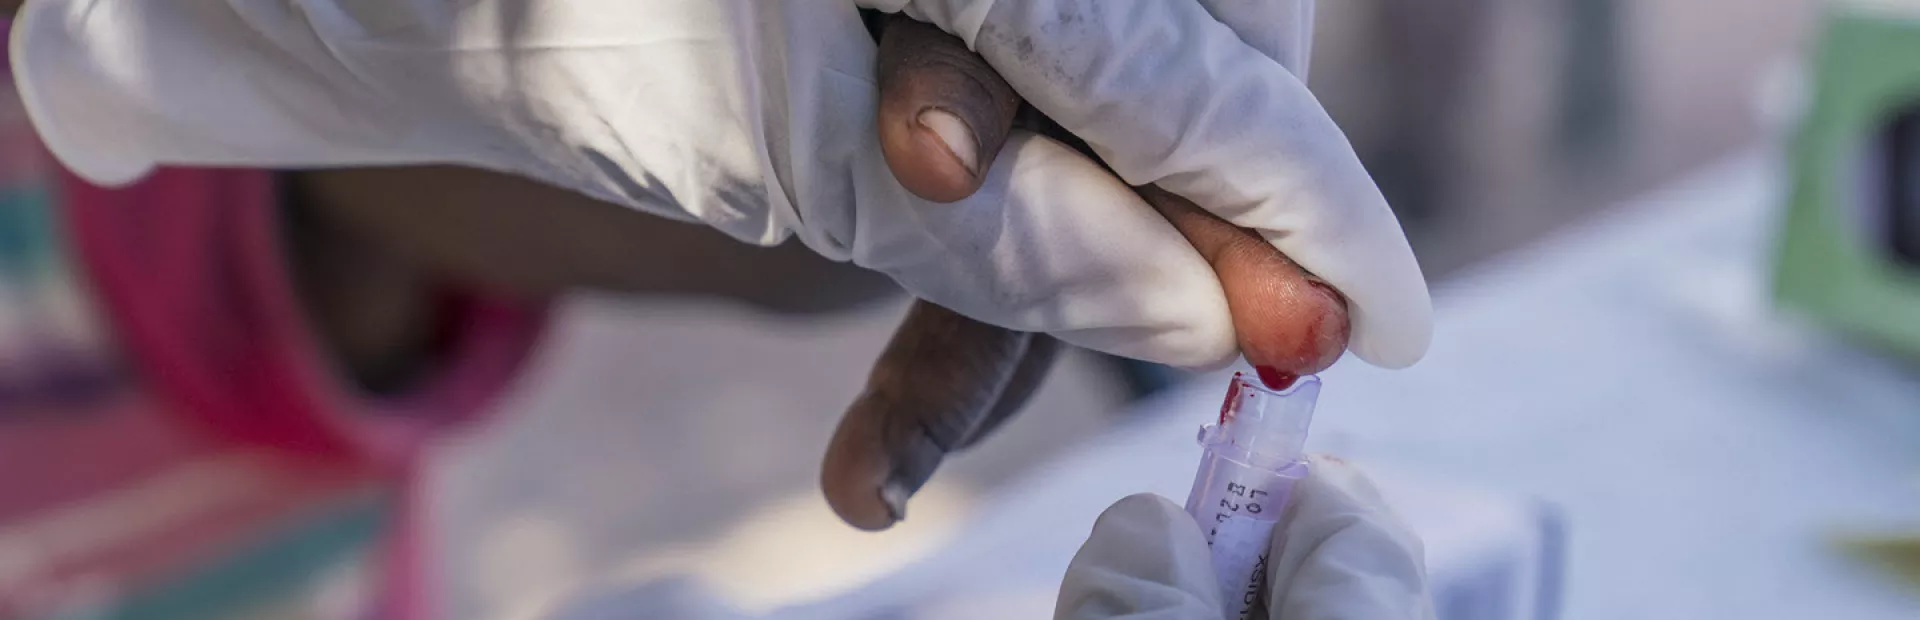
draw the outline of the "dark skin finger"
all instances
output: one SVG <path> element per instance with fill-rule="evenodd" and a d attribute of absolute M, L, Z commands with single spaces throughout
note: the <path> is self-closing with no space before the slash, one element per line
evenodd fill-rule
<path fill-rule="evenodd" d="M 876 68 L 881 94 L 877 117 L 881 147 L 892 172 L 906 189 L 925 199 L 941 202 L 959 201 L 976 192 L 1006 139 L 1022 102 L 1009 85 L 957 38 L 929 25 L 895 14 L 884 19 Z"/>
<path fill-rule="evenodd" d="M 1032 334 L 1027 348 L 992 408 L 988 409 L 975 426 L 974 430 L 955 450 L 965 450 L 991 434 L 1023 408 L 1043 383 L 1064 345 L 1053 337 L 1043 334 Z"/>
<path fill-rule="evenodd" d="M 1011 381 L 1034 336 L 978 322 L 928 302 L 917 301 L 872 369 L 866 389 L 845 414 L 831 441 L 822 468 L 822 487 L 829 504 L 844 521 L 863 530 L 885 529 L 904 517 L 905 502 L 931 475 L 945 455 L 974 440 L 981 422 L 992 412 Z"/>
<path fill-rule="evenodd" d="M 821 483 L 831 507 L 848 523 L 867 530 L 885 529 L 905 517 L 905 502 L 924 485 L 947 455 L 970 448 L 1020 411 L 1042 383 L 1063 345 L 1044 334 L 1025 334 L 977 322 L 922 300 L 917 302 L 872 373 L 868 387 L 843 418 L 830 445 Z M 956 401 L 929 402 L 939 394 L 955 395 Z"/>
<path fill-rule="evenodd" d="M 970 448 L 1020 411 L 1042 383 L 1063 345 L 1047 335 L 1015 332 L 969 319 L 924 301 L 917 301 L 873 372 L 868 387 L 843 418 L 830 445 L 821 484 L 831 507 L 848 523 L 867 530 L 885 529 L 905 517 L 905 501 L 924 485 L 947 455 Z"/>

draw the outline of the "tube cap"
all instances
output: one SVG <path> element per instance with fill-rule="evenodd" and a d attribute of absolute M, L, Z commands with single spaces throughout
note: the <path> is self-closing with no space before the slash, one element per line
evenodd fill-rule
<path fill-rule="evenodd" d="M 1317 377 L 1309 376 L 1302 377 L 1284 390 L 1272 390 L 1237 373 L 1231 382 L 1218 422 L 1202 427 L 1198 440 L 1205 448 L 1246 464 L 1269 468 L 1280 467 L 1304 459 L 1304 448 L 1321 384 Z"/>

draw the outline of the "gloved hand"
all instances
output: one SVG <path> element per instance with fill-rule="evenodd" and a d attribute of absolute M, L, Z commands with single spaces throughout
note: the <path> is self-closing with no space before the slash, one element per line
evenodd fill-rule
<path fill-rule="evenodd" d="M 1314 458 L 1310 475 L 1296 486 L 1291 505 L 1279 525 L 1269 557 L 1266 616 L 1276 620 L 1359 619 L 1433 619 L 1434 613 L 1427 588 L 1421 542 L 1393 513 L 1375 488 L 1358 470 L 1335 459 Z M 1068 568 L 1056 607 L 1055 618 L 1083 620 L 1215 620 L 1223 617 L 1222 594 L 1202 531 L 1182 507 L 1156 495 L 1144 494 L 1121 499 L 1098 518 L 1091 534 Z"/>
<path fill-rule="evenodd" d="M 1241 226 L 1253 228 L 1350 300 L 1355 354 L 1380 365 L 1402 366 L 1419 358 L 1429 337 L 1425 285 L 1392 215 L 1342 135 L 1293 73 L 1249 44 L 1306 27 L 1299 17 L 1261 24 L 1217 18 L 1198 2 L 1110 4 L 1089 0 L 1001 3 L 984 0 L 732 2 L 342 0 L 174 2 L 33 0 L 16 19 L 16 77 L 39 128 L 62 161 L 95 182 L 127 182 L 157 163 L 290 167 L 442 162 L 513 172 L 661 215 L 704 222 L 745 241 L 772 245 L 794 234 L 819 253 L 886 272 L 916 295 L 981 321 L 1116 354 L 1188 367 L 1219 367 L 1238 353 L 1225 298 L 1206 261 L 1126 185 L 1157 184 Z M 912 14 L 955 33 L 980 52 L 1027 100 L 1092 146 L 1125 183 L 1060 144 L 1019 132 L 1007 138 L 977 193 L 956 203 L 938 204 L 909 194 L 889 171 L 875 134 L 874 48 L 855 9 L 862 5 Z M 1260 46 L 1298 57 L 1305 38 L 1291 37 L 1287 46 Z M 1213 7 L 1294 5 L 1220 0 Z"/>

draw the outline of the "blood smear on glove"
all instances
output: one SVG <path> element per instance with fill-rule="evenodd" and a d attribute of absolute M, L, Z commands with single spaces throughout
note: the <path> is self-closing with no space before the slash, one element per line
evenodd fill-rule
<path fill-rule="evenodd" d="M 1314 376 L 1303 377 L 1283 391 L 1269 390 L 1236 374 L 1231 383 L 1218 422 L 1201 428 L 1198 439 L 1205 451 L 1185 508 L 1204 529 L 1221 587 L 1226 620 L 1265 617 L 1266 579 L 1275 530 L 1296 483 L 1308 474 L 1304 446 L 1321 382 Z"/>

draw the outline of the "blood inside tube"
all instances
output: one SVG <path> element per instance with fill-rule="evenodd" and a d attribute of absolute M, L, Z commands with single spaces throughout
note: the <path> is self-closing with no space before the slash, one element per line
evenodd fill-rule
<path fill-rule="evenodd" d="M 1263 603 L 1266 573 L 1275 530 L 1296 483 L 1308 474 L 1302 450 L 1319 383 L 1314 377 L 1304 377 L 1286 391 L 1276 392 L 1248 382 L 1243 375 L 1234 376 L 1217 423 L 1203 427 L 1198 438 L 1205 450 L 1186 508 L 1207 535 L 1228 619 L 1250 617 Z"/>
<path fill-rule="evenodd" d="M 1217 424 L 1225 424 L 1238 408 L 1238 397 L 1240 393 L 1240 387 L 1244 381 L 1242 373 L 1236 373 L 1222 404 Z"/>

